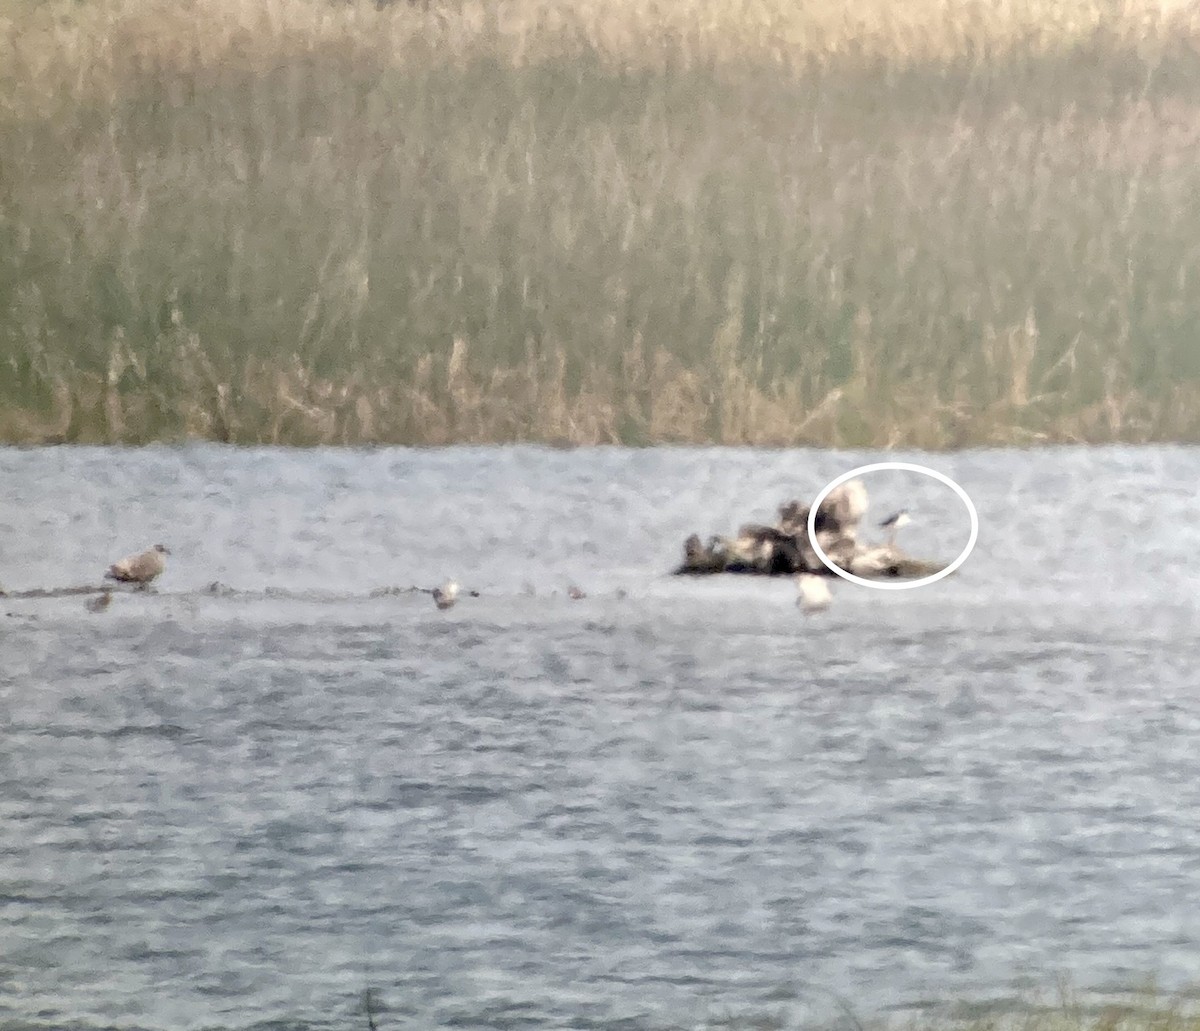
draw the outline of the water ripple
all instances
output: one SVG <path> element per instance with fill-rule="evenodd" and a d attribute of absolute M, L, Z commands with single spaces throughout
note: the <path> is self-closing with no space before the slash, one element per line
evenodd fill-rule
<path fill-rule="evenodd" d="M 724 529 L 703 512 L 768 515 L 777 498 L 817 487 L 855 456 L 709 451 L 258 452 L 206 448 L 0 452 L 0 477 L 14 488 L 0 515 L 21 547 L 3 554 L 5 584 L 49 587 L 87 583 L 114 554 L 169 536 L 173 562 L 158 591 L 121 593 L 98 615 L 79 596 L 9 595 L 0 646 L 0 921 L 0 1028 L 322 1028 L 364 1026 L 363 993 L 371 988 L 380 1026 L 655 1028 L 839 1023 L 843 995 L 865 1016 L 961 1000 L 1004 1011 L 1037 978 L 1063 970 L 1106 993 L 1154 972 L 1166 988 L 1188 982 L 1200 939 L 1180 902 L 1196 878 L 1200 803 L 1195 586 L 1196 521 L 1184 494 L 1166 494 L 1130 537 L 1122 499 L 1153 489 L 1164 474 L 1196 481 L 1200 454 L 1161 448 L 1150 472 L 1120 449 L 938 456 L 937 463 L 967 484 L 986 523 L 978 554 L 952 580 L 887 599 L 842 584 L 824 621 L 802 621 L 789 583 L 680 582 L 658 577 L 687 531 Z M 481 593 L 442 614 L 419 589 L 452 574 Z M 1038 543 L 1025 530 L 1050 520 L 1093 528 L 1087 540 Z M 1052 472 L 1068 493 L 1016 497 L 1017 485 Z M 113 491 L 127 481 L 149 485 L 135 506 Z M 735 482 L 743 503 L 711 493 Z M 68 539 L 50 512 L 72 514 Z M 126 513 L 119 534 L 101 513 Z"/>

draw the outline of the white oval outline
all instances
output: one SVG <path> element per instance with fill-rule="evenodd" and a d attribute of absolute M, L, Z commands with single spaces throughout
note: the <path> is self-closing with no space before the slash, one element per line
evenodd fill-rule
<path fill-rule="evenodd" d="M 914 463 L 900 462 L 880 462 L 857 467 L 831 481 L 811 504 L 807 528 L 809 542 L 824 565 L 839 577 L 870 588 L 884 590 L 907 590 L 931 584 L 953 573 L 966 561 L 976 545 L 980 526 L 978 512 L 965 490 L 953 479 L 934 469 Z M 834 489 L 854 477 L 878 471 L 895 471 L 914 472 L 929 476 L 950 487 L 963 502 L 967 509 L 971 523 L 969 540 L 960 555 L 945 568 L 927 577 L 899 582 L 880 582 L 855 575 L 835 565 L 817 541 L 815 527 L 819 506 Z"/>

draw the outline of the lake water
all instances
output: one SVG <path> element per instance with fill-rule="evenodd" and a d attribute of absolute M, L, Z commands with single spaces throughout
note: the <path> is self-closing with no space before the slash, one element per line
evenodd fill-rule
<path fill-rule="evenodd" d="M 109 561 L 160 540 L 173 552 L 155 593 L 120 594 L 98 615 L 79 596 L 0 600 L 0 1028 L 366 1028 L 362 997 L 371 988 L 378 1027 L 642 1028 L 839 1024 L 967 1002 L 1004 1009 L 1068 976 L 1078 990 L 1103 998 L 1154 977 L 1170 991 L 1195 979 L 1200 937 L 1194 897 L 1200 862 L 1199 450 L 1186 448 L 998 450 L 936 455 L 699 449 L 248 450 L 189 448 L 0 450 L 0 580 L 10 592 L 97 582 Z M 958 480 L 978 506 L 981 529 L 975 552 L 955 576 L 921 589 L 887 593 L 838 582 L 831 611 L 806 620 L 789 581 L 669 578 L 687 533 L 730 532 L 857 465 L 885 458 L 924 462 Z M 951 559 L 967 538 L 964 507 L 935 480 L 896 477 L 873 484 L 872 517 L 907 503 L 917 516 L 902 540 L 912 553 Z M 386 591 L 435 585 L 451 575 L 481 595 L 440 613 L 426 594 Z"/>

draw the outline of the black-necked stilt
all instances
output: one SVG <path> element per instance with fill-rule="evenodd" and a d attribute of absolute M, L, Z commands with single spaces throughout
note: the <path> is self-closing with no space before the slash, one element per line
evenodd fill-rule
<path fill-rule="evenodd" d="M 888 540 L 889 544 L 894 544 L 898 530 L 909 524 L 911 520 L 909 513 L 907 509 L 901 509 L 881 522 L 879 526 L 889 532 L 889 536 Z"/>

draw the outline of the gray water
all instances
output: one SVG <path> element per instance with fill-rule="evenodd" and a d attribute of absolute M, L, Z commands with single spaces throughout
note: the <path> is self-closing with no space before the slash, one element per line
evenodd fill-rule
<path fill-rule="evenodd" d="M 1200 953 L 1195 885 L 1200 869 L 1200 643 L 1197 639 L 1200 449 L 996 450 L 931 456 L 735 450 L 246 450 L 187 448 L 0 450 L 0 580 L 10 592 L 97 582 L 108 562 L 161 539 L 173 554 L 155 593 L 120 594 L 98 615 L 80 597 L 0 598 L 0 1028 L 364 1028 L 363 991 L 372 989 L 379 1031 L 398 1027 L 647 1028 L 837 1024 L 846 1005 L 864 1020 L 966 1002 L 1005 1009 L 1069 976 L 1077 990 L 1106 998 L 1154 977 L 1168 991 L 1188 985 Z M 666 577 L 688 532 L 729 532 L 857 465 L 886 457 L 924 462 L 957 479 L 980 511 L 979 546 L 953 578 L 892 594 L 838 582 L 831 611 L 806 620 L 787 581 Z M 909 503 L 919 515 L 903 541 L 911 552 L 949 560 L 967 539 L 964 507 L 935 480 L 895 477 L 873 484 L 873 516 Z M 439 613 L 427 594 L 385 592 L 453 577 L 481 594 Z"/>

